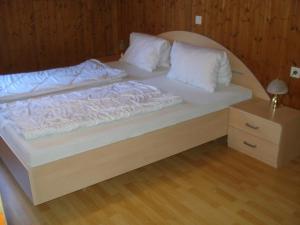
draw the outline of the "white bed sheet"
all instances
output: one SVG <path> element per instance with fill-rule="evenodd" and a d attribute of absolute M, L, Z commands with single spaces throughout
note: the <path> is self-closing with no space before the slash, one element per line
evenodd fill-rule
<path fill-rule="evenodd" d="M 123 80 L 142 80 L 160 76 L 164 76 L 168 73 L 169 69 L 164 67 L 160 67 L 155 70 L 156 71 L 151 72 L 141 69 L 140 68 L 125 62 L 119 61 L 112 61 L 105 64 L 117 69 L 126 71 L 128 75 L 127 77 L 123 78 Z"/>
<path fill-rule="evenodd" d="M 130 138 L 135 137 L 159 129 L 174 125 L 179 123 L 185 121 L 224 109 L 231 105 L 251 98 L 252 94 L 251 90 L 233 84 L 226 87 L 219 87 L 215 93 L 208 93 L 198 88 L 193 87 L 174 80 L 169 80 L 165 75 L 167 71 L 152 74 L 147 72 L 143 72 L 148 78 L 144 76 L 133 66 L 115 63 L 124 69 L 129 73 L 131 78 L 139 79 L 148 84 L 154 85 L 162 90 L 182 97 L 184 101 L 183 103 L 154 112 L 136 116 L 89 128 L 84 128 L 58 135 L 48 136 L 28 141 L 16 133 L 13 128 L 8 125 L 0 128 L 0 132 L 1 136 L 23 164 L 28 167 L 34 167 L 100 147 Z"/>

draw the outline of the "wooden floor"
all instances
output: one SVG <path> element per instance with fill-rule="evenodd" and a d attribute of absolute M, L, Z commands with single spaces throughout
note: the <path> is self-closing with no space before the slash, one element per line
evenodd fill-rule
<path fill-rule="evenodd" d="M 199 224 L 204 225 L 248 225 L 252 224 L 263 225 L 271 225 L 275 224 L 286 225 L 300 225 L 300 157 L 284 168 L 276 170 L 257 161 L 227 148 L 223 142 L 215 141 L 194 149 L 123 175 L 36 207 L 33 207 L 20 190 L 2 163 L 0 161 L 0 188 L 9 225 L 67 224 L 72 225 L 146 225 L 150 224 L 167 225 Z"/>

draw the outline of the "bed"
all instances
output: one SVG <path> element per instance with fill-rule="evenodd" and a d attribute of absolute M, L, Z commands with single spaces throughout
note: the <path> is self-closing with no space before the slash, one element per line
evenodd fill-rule
<path fill-rule="evenodd" d="M 16 134 L 12 128 L 5 126 L 1 128 L 1 151 L 0 156 L 30 200 L 36 205 L 40 204 L 61 196 L 89 186 L 110 178 L 181 152 L 215 139 L 227 135 L 228 119 L 228 106 L 253 97 L 265 99 L 270 99 L 262 87 L 248 68 L 234 55 L 219 44 L 208 38 L 194 33 L 178 31 L 162 33 L 160 36 L 171 41 L 177 40 L 201 46 L 222 49 L 228 52 L 233 70 L 233 84 L 228 87 L 221 88 L 213 94 L 208 94 L 192 87 L 188 87 L 175 81 L 171 82 L 164 77 L 166 70 L 161 70 L 151 74 L 121 62 L 112 62 L 108 64 L 121 69 L 125 69 L 129 75 L 128 79 L 133 79 L 157 86 L 162 89 L 179 95 L 184 99 L 184 103 L 180 104 L 155 112 L 139 115 L 107 124 L 69 132 L 62 135 L 55 135 L 29 141 L 25 141 Z"/>

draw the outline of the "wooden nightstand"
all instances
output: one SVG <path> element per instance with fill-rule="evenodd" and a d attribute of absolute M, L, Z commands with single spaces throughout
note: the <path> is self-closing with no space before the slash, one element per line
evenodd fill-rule
<path fill-rule="evenodd" d="M 287 107 L 283 106 L 273 111 L 270 106 L 270 102 L 259 99 L 252 99 L 230 107 L 228 138 L 228 146 L 264 162 L 274 167 L 279 167 L 286 163 L 300 154 L 300 111 Z"/>

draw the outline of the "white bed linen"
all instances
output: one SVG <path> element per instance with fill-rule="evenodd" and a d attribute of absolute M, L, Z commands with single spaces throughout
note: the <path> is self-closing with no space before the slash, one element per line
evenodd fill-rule
<path fill-rule="evenodd" d="M 91 59 L 74 66 L 72 66 L 52 69 L 48 70 L 33 72 L 6 75 L 0 76 L 0 103 L 45 94 L 65 90 L 69 90 L 74 88 L 99 85 L 100 84 L 105 84 L 120 80 L 128 74 L 123 70 L 113 68 L 95 59 Z"/>
<path fill-rule="evenodd" d="M 141 69 L 138 67 L 125 62 L 119 61 L 111 61 L 113 62 L 108 62 L 107 65 L 108 65 L 115 68 L 126 71 L 128 75 L 122 80 L 141 80 L 148 79 L 153 77 L 164 76 L 168 73 L 169 69 L 169 68 L 162 67 L 158 67 L 155 71 L 151 72 Z"/>
<path fill-rule="evenodd" d="M 226 108 L 230 105 L 246 100 L 252 97 L 251 90 L 232 84 L 227 87 L 220 87 L 212 94 L 200 89 L 180 82 L 167 79 L 166 76 L 167 70 L 158 74 L 154 74 L 152 78 L 150 73 L 144 73 L 148 79 L 143 76 L 139 77 L 145 83 L 156 86 L 162 90 L 182 97 L 184 101 L 183 103 L 150 113 L 135 116 L 101 125 L 88 128 L 84 128 L 58 135 L 49 136 L 29 141 L 24 140 L 24 138 L 17 134 L 13 128 L 8 125 L 0 128 L 0 132 L 1 136 L 19 159 L 25 166 L 30 167 L 38 166 L 43 164 L 70 156 L 107 145 L 113 143 L 163 128 L 170 126 Z M 133 66 L 126 65 L 121 63 L 117 65 L 125 70 L 129 73 L 129 77 L 137 78 L 140 70 Z"/>
<path fill-rule="evenodd" d="M 6 103 L 0 104 L 0 119 L 12 125 L 18 133 L 22 135 L 25 139 L 32 139 L 42 137 L 48 135 L 55 135 L 61 133 L 66 132 L 85 127 L 90 127 L 140 114 L 159 110 L 166 107 L 183 102 L 180 97 L 163 92 L 154 86 L 135 81 L 125 81 L 103 86 L 74 91 L 66 93 L 55 94 Z"/>

